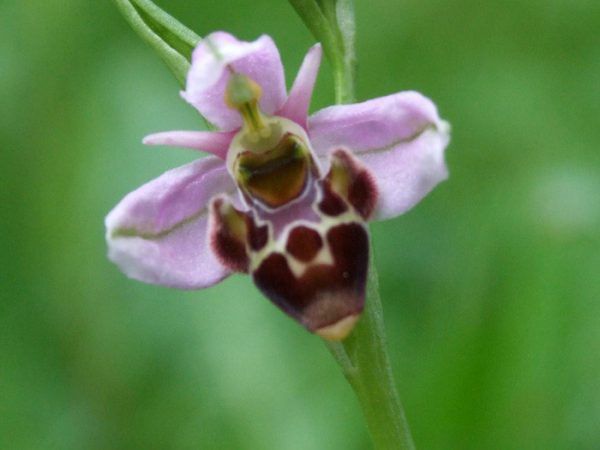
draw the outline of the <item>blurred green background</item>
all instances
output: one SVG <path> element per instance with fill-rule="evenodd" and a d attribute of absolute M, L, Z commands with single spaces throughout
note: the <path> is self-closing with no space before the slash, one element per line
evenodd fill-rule
<path fill-rule="evenodd" d="M 140 138 L 153 131 L 201 128 L 199 116 L 178 96 L 178 85 L 160 60 L 130 29 L 111 2 L 85 0 L 1 1 L 0 13 L 0 449 L 368 449 L 371 444 L 356 400 L 324 346 L 260 297 L 248 278 L 239 275 L 203 292 L 180 292 L 129 281 L 106 259 L 103 218 L 124 194 L 168 169 L 198 157 L 189 150 L 142 147 Z M 523 0 L 482 2 L 471 0 L 357 0 L 358 96 L 360 100 L 413 88 L 433 98 L 454 129 L 447 156 L 452 176 L 408 215 L 372 226 L 393 365 L 418 448 L 422 449 L 600 449 L 600 2 L 593 0 Z M 201 35 L 223 28 L 247 40 L 268 32 L 279 45 L 290 83 L 312 38 L 287 2 L 270 0 L 174 1 L 156 2 Z M 333 102 L 330 67 L 323 65 L 312 109 Z"/>

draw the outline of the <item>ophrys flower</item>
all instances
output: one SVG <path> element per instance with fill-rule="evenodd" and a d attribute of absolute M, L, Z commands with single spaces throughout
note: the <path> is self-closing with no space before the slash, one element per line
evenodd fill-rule
<path fill-rule="evenodd" d="M 221 131 L 173 131 L 146 136 L 144 142 L 151 145 L 176 145 L 213 153 L 207 157 L 168 172 L 127 195 L 106 218 L 109 257 L 130 277 L 150 283 L 185 289 L 206 288 L 236 271 L 249 273 L 257 286 L 272 302 L 311 331 L 329 339 L 342 339 L 348 334 L 363 309 L 368 266 L 369 242 L 366 221 L 392 218 L 408 210 L 447 176 L 443 153 L 449 138 L 447 124 L 439 118 L 435 105 L 417 92 L 402 92 L 356 104 L 328 107 L 307 118 L 307 113 L 321 57 L 319 44 L 309 50 L 288 96 L 278 49 L 267 35 L 253 42 L 243 42 L 224 32 L 214 33 L 200 43 L 194 52 L 183 97 Z"/>

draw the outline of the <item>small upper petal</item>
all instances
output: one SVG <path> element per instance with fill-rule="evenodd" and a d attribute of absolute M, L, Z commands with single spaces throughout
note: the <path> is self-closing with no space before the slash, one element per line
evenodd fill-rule
<path fill-rule="evenodd" d="M 210 248 L 207 230 L 209 201 L 216 193 L 233 192 L 235 188 L 223 162 L 215 157 L 207 157 L 181 167 L 171 170 L 127 195 L 106 217 L 107 238 L 110 259 L 118 265 L 125 274 L 132 278 L 149 283 L 187 289 L 200 288 L 215 284 L 231 272 L 221 265 Z"/>
<path fill-rule="evenodd" d="M 196 107 L 201 114 L 222 130 L 229 131 L 240 127 L 242 122 L 238 112 L 228 107 L 225 102 L 225 91 L 230 74 L 228 66 L 252 79 L 261 86 L 263 93 L 260 102 L 261 108 L 268 114 L 273 114 L 281 108 L 286 99 L 284 71 L 278 50 L 271 38 L 265 34 L 253 42 L 240 41 L 230 34 L 223 32 L 215 32 L 206 37 L 195 49 L 192 56 L 192 64 L 188 74 L 186 88 L 182 95 L 189 103 Z"/>
<path fill-rule="evenodd" d="M 444 159 L 444 151 L 449 141 L 449 125 L 440 118 L 434 103 L 417 92 L 402 92 L 396 94 L 371 100 L 358 104 L 333 106 L 320 111 L 309 119 L 309 133 L 313 147 L 320 157 L 325 157 L 331 149 L 343 147 L 350 149 L 373 173 L 380 192 L 380 197 L 374 219 L 384 219 L 394 217 L 405 212 L 417 203 L 440 182 L 447 178 L 447 170 Z"/>
<path fill-rule="evenodd" d="M 167 131 L 148 135 L 143 139 L 143 143 L 147 145 L 163 145 L 190 148 L 206 152 L 213 154 L 223 160 L 225 160 L 229 146 L 234 135 L 232 132 L 217 132 L 195 131 Z"/>
<path fill-rule="evenodd" d="M 306 129 L 307 127 L 307 116 L 313 91 L 320 65 L 322 56 L 322 49 L 319 43 L 310 48 L 305 57 L 294 82 L 286 102 L 278 114 L 291 120 L 301 125 Z"/>

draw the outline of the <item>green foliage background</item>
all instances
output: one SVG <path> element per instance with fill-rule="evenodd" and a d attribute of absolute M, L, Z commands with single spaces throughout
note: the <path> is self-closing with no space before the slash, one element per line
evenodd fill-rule
<path fill-rule="evenodd" d="M 179 98 L 177 83 L 150 49 L 131 31 L 111 2 L 83 0 L 1 1 L 0 8 L 0 449 L 366 449 L 371 445 L 356 401 L 325 347 L 264 300 L 246 277 L 238 276 L 203 292 L 179 292 L 127 280 L 105 257 L 103 217 L 124 194 L 168 169 L 198 157 L 191 150 L 144 148 L 139 141 L 147 133 L 178 128 L 197 129 L 203 125 L 195 111 Z M 452 177 L 407 215 L 372 227 L 392 358 L 400 390 L 419 449 L 599 449 L 600 440 L 600 3 L 593 0 L 401 0 L 357 0 L 358 97 L 362 100 L 406 89 L 418 89 L 434 99 L 453 126 L 453 139 L 447 155 Z M 201 35 L 223 28 L 247 40 L 268 32 L 279 44 L 290 83 L 312 38 L 286 2 L 272 0 L 172 1 L 156 2 Z M 331 71 L 326 63 L 320 75 L 313 110 L 333 102 Z"/>

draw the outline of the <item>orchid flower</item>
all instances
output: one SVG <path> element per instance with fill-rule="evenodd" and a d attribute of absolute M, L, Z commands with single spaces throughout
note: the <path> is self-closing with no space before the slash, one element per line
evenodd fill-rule
<path fill-rule="evenodd" d="M 273 40 L 265 35 L 252 42 L 243 42 L 224 32 L 212 33 L 194 49 L 183 98 L 192 105 L 219 131 L 172 131 L 148 135 L 144 144 L 187 147 L 212 154 L 167 172 L 127 195 L 106 217 L 109 256 L 127 276 L 148 283 L 184 289 L 200 289 L 215 284 L 234 272 L 246 272 L 267 298 L 310 331 L 330 340 L 342 340 L 350 331 L 363 310 L 369 259 L 368 221 L 393 218 L 409 210 L 448 175 L 443 154 L 449 140 L 449 125 L 440 118 L 433 102 L 416 92 L 402 92 L 356 104 L 331 106 L 308 117 L 308 110 L 323 51 L 318 43 L 309 50 L 288 95 L 281 59 Z"/>

